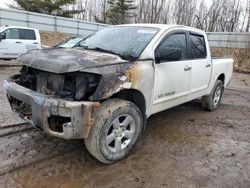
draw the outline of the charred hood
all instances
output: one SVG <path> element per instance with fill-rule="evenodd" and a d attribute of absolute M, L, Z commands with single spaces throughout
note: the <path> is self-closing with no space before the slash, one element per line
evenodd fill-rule
<path fill-rule="evenodd" d="M 60 73 L 73 72 L 81 70 L 86 69 L 103 66 L 118 64 L 127 62 L 116 55 L 90 50 L 86 50 L 79 48 L 75 49 L 51 49 L 39 50 L 31 51 L 21 56 L 20 56 L 19 60 L 22 64 L 33 68 L 42 70 L 55 73 Z"/>

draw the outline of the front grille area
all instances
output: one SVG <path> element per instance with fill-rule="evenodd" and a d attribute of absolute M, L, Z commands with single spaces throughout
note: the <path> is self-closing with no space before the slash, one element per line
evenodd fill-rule
<path fill-rule="evenodd" d="M 92 95 L 93 95 L 97 87 L 101 77 L 100 75 L 80 72 L 67 73 L 63 74 L 57 74 L 39 70 L 31 68 L 24 66 L 20 72 L 20 75 L 16 75 L 11 78 L 15 80 L 15 82 L 25 87 L 36 91 L 42 94 L 59 97 L 64 99 L 80 101 L 81 100 L 86 100 Z"/>

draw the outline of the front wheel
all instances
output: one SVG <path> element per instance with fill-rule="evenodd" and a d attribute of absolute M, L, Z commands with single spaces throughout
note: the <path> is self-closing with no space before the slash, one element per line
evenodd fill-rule
<path fill-rule="evenodd" d="M 85 144 L 90 153 L 97 159 L 103 163 L 110 164 L 122 159 L 127 156 L 129 152 L 135 144 L 142 131 L 143 123 L 143 118 L 141 112 L 138 107 L 134 104 L 128 101 L 119 99 L 112 99 L 103 103 L 99 109 L 93 114 L 95 119 L 89 137 L 85 139 Z"/>
<path fill-rule="evenodd" d="M 214 111 L 215 110 L 219 107 L 221 100 L 224 89 L 223 84 L 221 80 L 217 80 L 215 83 L 215 84 L 210 95 L 207 96 L 203 96 L 202 98 L 201 105 L 202 103 L 202 108 L 210 111 Z"/>

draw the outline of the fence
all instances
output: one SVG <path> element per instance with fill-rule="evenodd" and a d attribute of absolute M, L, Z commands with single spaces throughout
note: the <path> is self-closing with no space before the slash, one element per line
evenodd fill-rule
<path fill-rule="evenodd" d="M 84 21 L 66 18 L 55 16 L 48 15 L 36 13 L 26 11 L 22 11 L 10 9 L 4 9 L 0 8 L 0 26 L 8 25 L 15 26 L 20 26 L 36 28 L 40 30 L 53 31 L 57 31 L 67 33 L 82 35 L 87 35 L 95 32 L 100 29 L 107 27 L 107 25 L 103 24 L 88 22 L 84 22 Z"/>
<path fill-rule="evenodd" d="M 207 34 L 210 47 L 230 48 L 250 48 L 250 33 L 243 33 L 225 32 L 208 32 Z"/>
<path fill-rule="evenodd" d="M 6 25 L 10 25 L 30 27 L 36 28 L 41 30 L 52 31 L 57 31 L 67 33 L 83 35 L 87 35 L 95 32 L 100 29 L 107 27 L 108 25 L 97 23 L 90 22 L 86 22 L 79 20 L 72 19 L 54 16 L 24 11 L 15 10 L 11 9 L 4 9 L 0 8 L 0 26 Z M 212 32 L 208 32 L 208 38 L 210 47 L 237 48 L 250 48 L 250 33 L 244 33 Z"/>

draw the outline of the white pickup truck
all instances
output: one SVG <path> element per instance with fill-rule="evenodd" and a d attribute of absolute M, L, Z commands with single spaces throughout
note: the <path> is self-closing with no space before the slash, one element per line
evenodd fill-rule
<path fill-rule="evenodd" d="M 89 152 L 100 161 L 108 164 L 113 163 L 127 156 L 146 126 L 146 119 L 151 115 L 197 98 L 202 97 L 201 103 L 203 108 L 212 111 L 218 109 L 224 88 L 228 85 L 232 75 L 233 67 L 233 60 L 229 58 L 212 59 L 206 35 L 202 30 L 181 26 L 145 24 L 132 24 L 109 27 L 99 31 L 83 40 L 79 47 L 71 49 L 51 49 L 31 51 L 20 57 L 19 61 L 24 65 L 19 74 L 12 76 L 3 83 L 6 90 L 8 99 L 13 110 L 36 127 L 42 130 L 49 135 L 67 139 L 84 139 Z"/>
<path fill-rule="evenodd" d="M 2 26 L 4 27 L 0 27 L 0 59 L 12 59 L 16 58 L 20 55 L 30 50 L 39 49 L 41 49 L 41 43 L 39 31 L 36 29 L 24 27 L 16 26 Z"/>

